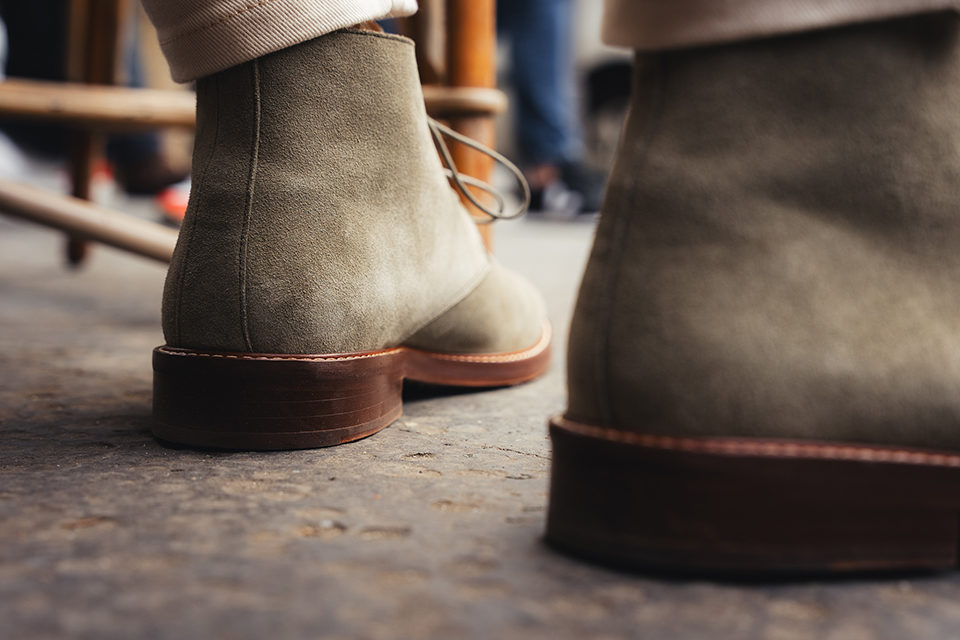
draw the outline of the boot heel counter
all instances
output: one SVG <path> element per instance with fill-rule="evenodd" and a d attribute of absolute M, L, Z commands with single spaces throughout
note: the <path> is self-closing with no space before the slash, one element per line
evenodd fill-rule
<path fill-rule="evenodd" d="M 567 377 L 568 407 L 566 415 L 574 419 L 594 424 L 607 424 L 608 412 L 604 390 L 604 377 L 606 369 L 606 343 L 608 307 L 605 282 L 608 277 L 607 242 L 602 242 L 601 227 L 581 283 L 570 328 L 567 353 Z"/>
<path fill-rule="evenodd" d="M 164 340 L 167 345 L 178 345 L 181 341 L 179 326 L 179 308 L 181 292 L 182 257 L 181 259 L 183 234 L 181 231 L 172 259 L 165 277 L 161 305 L 161 321 Z"/>
<path fill-rule="evenodd" d="M 250 86 L 255 80 L 252 65 L 247 64 L 201 79 L 197 84 L 197 122 L 190 198 L 184 222 L 165 283 L 162 307 L 162 326 L 168 346 L 238 352 L 251 350 L 243 331 L 240 267 L 251 166 L 254 161 L 250 152 L 256 138 L 257 123 L 248 104 L 231 97 L 251 93 Z"/>
<path fill-rule="evenodd" d="M 625 250 L 624 237 L 629 226 L 629 217 L 611 214 L 606 212 L 623 197 L 623 187 L 633 181 L 632 168 L 620 165 L 615 167 L 607 186 L 603 208 L 597 227 L 593 244 L 581 283 L 572 319 L 568 347 L 567 372 L 568 402 L 567 417 L 593 425 L 610 425 L 614 421 L 610 380 L 611 359 L 624 357 L 620 351 L 630 345 L 611 346 L 610 339 L 613 309 L 618 293 L 620 262 Z"/>
<path fill-rule="evenodd" d="M 635 59 L 632 92 L 633 98 L 623 126 L 615 163 L 606 187 L 603 205 L 594 243 L 583 278 L 571 326 L 567 364 L 568 404 L 567 417 L 594 425 L 612 425 L 615 420 L 614 406 L 618 401 L 611 381 L 611 368 L 635 366 L 631 359 L 639 354 L 639 343 L 610 345 L 610 335 L 615 305 L 622 296 L 621 265 L 624 254 L 632 250 L 625 245 L 632 219 L 640 213 L 632 195 L 643 173 L 649 150 L 661 126 L 661 115 L 664 109 L 667 72 L 665 61 L 658 55 L 644 55 Z"/>
<path fill-rule="evenodd" d="M 223 230 L 214 230 L 205 225 L 198 225 L 195 217 L 188 212 L 186 223 L 179 240 L 165 280 L 161 311 L 163 331 L 167 346 L 235 352 L 250 351 L 242 330 L 238 272 L 236 262 L 238 240 Z M 191 210 L 197 202 L 206 199 L 199 197 L 191 201 Z"/>

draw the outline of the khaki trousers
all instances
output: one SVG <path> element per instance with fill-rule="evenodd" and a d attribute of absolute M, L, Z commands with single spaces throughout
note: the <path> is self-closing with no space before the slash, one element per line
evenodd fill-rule
<path fill-rule="evenodd" d="M 348 26 L 375 19 L 413 14 L 417 8 L 416 0 L 142 0 L 145 8 L 155 26 L 175 80 L 186 82 Z M 604 39 L 611 44 L 640 49 L 662 49 L 724 42 L 960 7 L 960 0 L 605 0 Z"/>
<path fill-rule="evenodd" d="M 417 0 L 142 0 L 145 9 L 157 31 L 161 47 L 168 61 L 174 81 L 187 82 L 342 28 L 381 18 L 408 15 L 417 11 Z"/>

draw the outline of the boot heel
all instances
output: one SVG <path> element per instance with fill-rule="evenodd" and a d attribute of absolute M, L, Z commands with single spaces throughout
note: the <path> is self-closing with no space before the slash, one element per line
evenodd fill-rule
<path fill-rule="evenodd" d="M 339 444 L 368 436 L 382 429 L 400 416 L 403 372 L 403 353 L 397 349 L 369 353 L 320 356 L 210 353 L 160 346 L 153 352 L 155 437 L 183 445 L 217 448 L 269 450 L 317 447 Z"/>
<path fill-rule="evenodd" d="M 583 425 L 556 416 L 551 422 L 553 464 L 546 541 L 562 550 L 618 566 L 704 572 L 806 572 L 949 568 L 956 566 L 960 504 L 960 456 L 946 453 L 840 444 L 650 436 Z"/>

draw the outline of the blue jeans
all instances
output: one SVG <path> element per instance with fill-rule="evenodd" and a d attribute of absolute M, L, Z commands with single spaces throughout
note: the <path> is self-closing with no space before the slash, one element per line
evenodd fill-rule
<path fill-rule="evenodd" d="M 516 115 L 516 134 L 520 154 L 524 162 L 530 164 L 559 163 L 579 160 L 584 153 L 573 80 L 572 37 L 573 0 L 499 0 L 497 4 L 497 23 L 499 33 L 509 41 L 512 79 L 517 95 Z"/>

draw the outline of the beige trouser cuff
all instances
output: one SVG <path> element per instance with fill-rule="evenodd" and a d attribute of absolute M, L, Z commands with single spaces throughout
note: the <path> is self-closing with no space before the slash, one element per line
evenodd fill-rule
<path fill-rule="evenodd" d="M 648 50 L 712 44 L 881 19 L 945 9 L 960 9 L 960 0 L 606 0 L 604 16 L 603 38 L 608 44 Z"/>
<path fill-rule="evenodd" d="M 342 28 L 369 20 L 413 14 L 417 9 L 417 0 L 143 0 L 143 5 L 157 30 L 160 44 L 170 66 L 172 77 L 179 82 L 190 81 Z"/>

